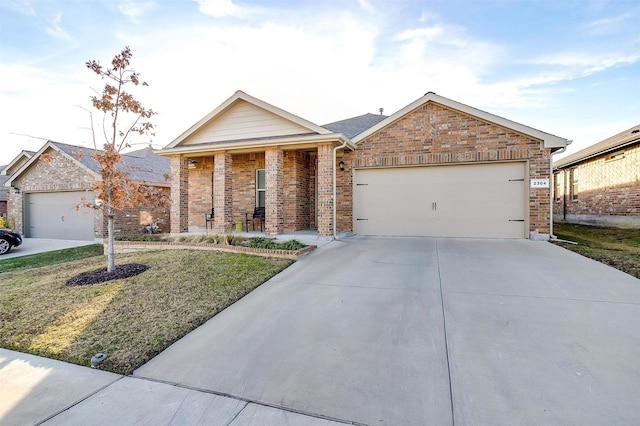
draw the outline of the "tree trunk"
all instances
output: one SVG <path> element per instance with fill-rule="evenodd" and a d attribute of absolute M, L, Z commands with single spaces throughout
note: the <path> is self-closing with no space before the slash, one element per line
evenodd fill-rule
<path fill-rule="evenodd" d="M 115 268 L 114 227 L 114 216 L 111 205 L 112 199 L 112 195 L 110 190 L 107 210 L 108 228 L 108 234 L 107 267 L 107 272 L 112 272 Z"/>

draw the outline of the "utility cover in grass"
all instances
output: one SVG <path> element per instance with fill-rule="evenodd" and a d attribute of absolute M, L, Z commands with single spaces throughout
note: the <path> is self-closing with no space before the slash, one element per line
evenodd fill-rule
<path fill-rule="evenodd" d="M 78 275 L 70 279 L 66 283 L 67 286 L 78 286 L 96 284 L 118 279 L 122 279 L 132 277 L 140 274 L 144 272 L 149 268 L 147 265 L 135 263 L 129 263 L 131 264 L 117 265 L 112 272 L 107 272 L 107 268 L 103 268 Z"/>

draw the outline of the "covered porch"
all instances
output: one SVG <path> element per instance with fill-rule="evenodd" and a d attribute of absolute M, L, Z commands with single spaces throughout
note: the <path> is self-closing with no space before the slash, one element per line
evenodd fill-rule
<path fill-rule="evenodd" d="M 287 146 L 278 145 L 249 148 L 245 147 L 210 149 L 202 152 L 164 153 L 171 158 L 172 182 L 171 233 L 210 231 L 218 235 L 236 230 L 236 222 L 242 222 L 244 232 L 260 231 L 269 236 L 300 231 L 316 231 L 319 237 L 330 237 L 334 235 L 334 182 L 336 170 L 336 150 L 345 148 L 344 142 L 338 139 L 327 141 L 301 141 L 299 137 L 295 144 Z M 257 208 L 264 212 L 264 221 L 253 217 Z"/>

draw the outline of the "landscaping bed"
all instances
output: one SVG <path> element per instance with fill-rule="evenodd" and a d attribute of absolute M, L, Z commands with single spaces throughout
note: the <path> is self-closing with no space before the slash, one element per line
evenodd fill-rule
<path fill-rule="evenodd" d="M 295 240 L 280 242 L 270 239 L 259 237 L 247 238 L 231 235 L 215 236 L 206 236 L 202 235 L 171 237 L 152 235 L 145 236 L 122 237 L 115 241 L 114 250 L 118 253 L 125 253 L 152 250 L 181 249 L 208 250 L 251 254 L 261 256 L 282 258 L 296 260 L 314 250 L 317 246 L 311 245 L 305 245 Z M 106 254 L 107 246 L 105 241 L 104 248 Z"/>
<path fill-rule="evenodd" d="M 70 286 L 66 284 L 69 279 L 105 267 L 106 257 L 96 256 L 55 265 L 2 272 L 0 282 L 0 347 L 89 366 L 91 358 L 98 353 L 108 354 L 100 368 L 122 374 L 129 374 L 174 342 L 206 321 L 291 264 L 292 260 L 213 251 L 191 250 L 172 250 L 122 254 L 116 257 L 116 265 L 139 264 L 149 267 L 146 271 L 130 278 L 113 280 L 98 284 Z"/>

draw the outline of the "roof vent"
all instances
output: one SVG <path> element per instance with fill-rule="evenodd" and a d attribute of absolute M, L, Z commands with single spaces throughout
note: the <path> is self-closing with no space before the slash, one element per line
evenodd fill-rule
<path fill-rule="evenodd" d="M 635 134 L 640 133 L 640 130 L 639 129 L 635 129 L 631 131 L 631 134 Z"/>
<path fill-rule="evenodd" d="M 430 94 L 434 94 L 435 95 L 436 93 L 432 91 L 430 91 L 424 94 L 426 95 L 423 96 L 426 96 Z"/>
<path fill-rule="evenodd" d="M 379 112 L 381 116 L 382 114 L 383 116 L 384 108 L 379 108 Z"/>

